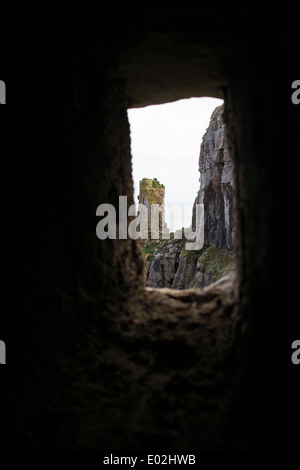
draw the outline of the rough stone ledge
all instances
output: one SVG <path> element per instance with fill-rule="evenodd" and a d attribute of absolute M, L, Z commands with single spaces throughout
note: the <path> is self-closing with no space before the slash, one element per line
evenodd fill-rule
<path fill-rule="evenodd" d="M 232 291 L 232 292 L 236 292 L 236 276 L 235 272 L 231 272 L 227 275 L 222 277 L 222 278 L 206 287 L 201 289 L 197 288 L 193 289 L 194 288 L 189 289 L 179 290 L 167 288 L 162 288 L 158 290 L 157 288 L 146 287 L 146 291 L 151 293 L 158 292 L 161 294 L 184 301 L 191 301 L 195 298 L 201 298 L 209 293 L 210 294 L 215 295 L 227 294 Z"/>
<path fill-rule="evenodd" d="M 237 305 L 238 291 L 236 279 L 232 272 L 215 283 L 203 289 L 192 289 L 182 290 L 146 288 L 142 289 L 131 302 L 127 311 L 119 312 L 117 322 L 109 321 L 110 327 L 121 340 L 128 344 L 142 341 L 144 347 L 152 347 L 149 345 L 163 342 L 185 341 L 191 347 L 197 349 L 200 355 L 206 350 L 205 355 L 210 350 L 214 341 L 214 348 L 223 350 L 219 357 L 228 355 L 234 336 L 234 331 L 239 321 Z M 115 315 L 111 311 L 110 318 Z"/>

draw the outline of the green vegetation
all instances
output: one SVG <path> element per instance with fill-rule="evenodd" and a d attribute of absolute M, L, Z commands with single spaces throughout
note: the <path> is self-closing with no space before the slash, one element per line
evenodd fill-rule
<path fill-rule="evenodd" d="M 192 257 L 191 256 L 195 255 L 196 251 L 194 250 L 184 250 L 184 249 L 181 251 L 180 258 Z"/>
<path fill-rule="evenodd" d="M 204 270 L 207 274 L 211 273 L 213 281 L 216 281 L 222 277 L 227 274 L 235 268 L 235 258 L 233 252 L 225 250 L 220 250 L 213 244 L 206 249 L 200 256 L 197 263 L 203 263 Z"/>
<path fill-rule="evenodd" d="M 156 203 L 154 196 L 154 194 L 152 190 L 152 188 L 145 188 L 144 190 L 148 196 L 149 201 L 151 205 Z"/>
<path fill-rule="evenodd" d="M 160 184 L 158 180 L 156 179 L 158 178 L 153 178 L 152 187 L 155 188 L 164 188 L 166 187 L 162 184 Z"/>
<path fill-rule="evenodd" d="M 149 179 L 151 178 L 146 178 L 144 177 L 140 182 L 140 188 L 150 188 L 148 189 L 154 188 L 152 189 L 158 188 L 162 189 L 166 187 L 158 181 L 157 178 Z M 152 182 L 152 185 L 150 185 L 150 182 Z"/>
<path fill-rule="evenodd" d="M 182 249 L 181 253 L 180 254 L 180 258 L 186 258 L 186 264 L 191 264 L 196 261 L 197 257 L 197 253 L 200 253 L 196 250 L 188 250 Z"/>
<path fill-rule="evenodd" d="M 162 240 L 160 239 L 157 239 L 153 240 L 147 240 L 144 245 L 143 250 L 144 255 L 152 255 L 155 249 L 158 245 L 158 244 L 162 242 Z"/>

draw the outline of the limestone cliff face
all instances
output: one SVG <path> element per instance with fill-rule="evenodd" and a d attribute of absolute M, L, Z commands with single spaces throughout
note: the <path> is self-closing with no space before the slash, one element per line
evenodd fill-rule
<path fill-rule="evenodd" d="M 217 247 L 213 244 L 198 251 L 194 250 L 186 251 L 183 240 L 168 240 L 160 242 L 159 240 L 154 240 L 146 242 L 146 250 L 151 251 L 146 256 L 146 286 L 160 288 L 167 287 L 176 289 L 199 288 L 205 287 L 211 284 L 227 274 L 235 268 L 235 256 L 233 250 L 222 249 Z"/>
<path fill-rule="evenodd" d="M 200 182 L 200 188 L 195 203 L 200 203 L 204 204 L 204 238 L 206 246 L 214 244 L 219 248 L 225 248 L 232 250 L 235 244 L 234 240 L 235 236 L 233 212 L 234 193 L 233 162 L 230 155 L 226 137 L 225 126 L 223 119 L 224 109 L 224 104 L 214 110 L 211 117 L 209 126 L 203 137 L 200 152 L 199 160 Z"/>
<path fill-rule="evenodd" d="M 182 251 L 182 240 L 166 240 L 161 242 L 158 240 L 153 240 L 147 243 L 148 250 L 151 254 L 146 254 L 146 261 L 147 281 L 146 285 L 149 287 L 173 287 L 175 276 L 178 270 L 180 255 Z"/>
<path fill-rule="evenodd" d="M 151 241 L 146 243 L 145 250 L 147 259 L 146 268 L 146 286 L 151 287 L 171 287 L 177 289 L 182 289 L 207 286 L 234 269 L 235 264 L 234 257 L 235 235 L 233 213 L 234 196 L 233 163 L 230 156 L 226 138 L 225 127 L 223 119 L 224 104 L 213 111 L 208 128 L 202 139 L 199 158 L 200 186 L 194 205 L 193 218 L 191 225 L 195 231 L 195 204 L 204 204 L 204 248 L 198 251 L 186 251 L 184 240 Z"/>

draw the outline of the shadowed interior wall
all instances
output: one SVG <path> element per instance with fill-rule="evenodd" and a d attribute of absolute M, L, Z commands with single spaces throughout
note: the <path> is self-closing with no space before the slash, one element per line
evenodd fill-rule
<path fill-rule="evenodd" d="M 292 36 L 288 34 L 288 22 L 278 16 L 280 23 L 264 22 L 253 15 L 235 15 L 229 10 L 175 8 L 158 12 L 149 8 L 138 21 L 125 14 L 121 27 L 112 26 L 109 35 L 102 31 L 79 38 L 47 43 L 42 57 L 32 48 L 26 58 L 20 53 L 18 60 L 28 72 L 23 83 L 31 97 L 30 110 L 20 108 L 13 122 L 19 136 L 9 141 L 11 157 L 4 162 L 7 179 L 5 212 L 7 231 L 5 272 L 9 283 L 2 333 L 8 349 L 3 389 L 8 397 L 1 402 L 1 447 L 15 449 L 78 448 L 146 448 L 151 442 L 160 447 L 209 449 L 262 448 L 294 448 L 297 439 L 288 426 L 291 415 L 299 419 L 299 406 L 296 400 L 297 373 L 290 361 L 290 346 L 296 332 L 297 311 L 293 308 L 297 295 L 297 278 L 287 271 L 285 252 L 292 240 L 299 199 L 298 174 L 299 167 L 298 108 L 292 105 L 290 85 L 296 78 Z M 97 240 L 95 209 L 103 202 L 118 206 L 118 195 L 132 196 L 129 129 L 126 112 L 128 107 L 160 103 L 185 97 L 208 96 L 225 97 L 227 126 L 236 168 L 239 265 L 239 299 L 235 283 L 203 292 L 165 294 L 143 289 L 143 260 L 138 243 L 130 240 Z M 15 88 L 14 104 L 22 101 L 17 69 L 13 68 L 12 77 Z M 299 254 L 296 249 L 288 257 L 298 266 Z"/>

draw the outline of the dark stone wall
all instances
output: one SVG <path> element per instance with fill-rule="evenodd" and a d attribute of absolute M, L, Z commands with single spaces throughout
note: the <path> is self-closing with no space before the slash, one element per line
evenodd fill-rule
<path fill-rule="evenodd" d="M 296 397 L 299 372 L 290 362 L 290 347 L 297 334 L 297 276 L 287 273 L 287 259 L 297 266 L 300 259 L 292 229 L 296 226 L 299 191 L 299 139 L 297 135 L 300 109 L 291 103 L 291 82 L 296 79 L 294 30 L 288 18 L 272 9 L 272 17 L 264 18 L 256 14 L 209 7 L 194 10 L 181 7 L 153 9 L 149 6 L 138 18 L 120 10 L 124 23 L 117 29 L 114 16 L 107 11 L 103 20 L 109 32 L 70 33 L 52 35 L 25 36 L 9 60 L 10 70 L 8 93 L 9 113 L 4 125 L 3 206 L 3 270 L 8 286 L 4 292 L 5 309 L 1 321 L 1 339 L 7 344 L 7 363 L 2 375 L 0 411 L 1 446 L 5 449 L 100 449 L 112 447 L 146 449 L 150 442 L 162 448 L 221 449 L 296 448 L 296 437 L 288 423 L 299 420 L 299 406 Z M 233 283 L 200 293 L 159 293 L 143 289 L 143 260 L 138 243 L 129 240 L 101 241 L 96 238 L 96 207 L 103 202 L 118 205 L 118 196 L 127 194 L 132 201 L 129 129 L 126 114 L 127 106 L 141 106 L 185 97 L 207 95 L 225 97 L 227 126 L 236 170 L 238 247 L 240 255 L 239 278 Z M 30 99 L 24 106 L 24 88 Z M 42 46 L 42 53 L 36 48 L 37 40 Z"/>
<path fill-rule="evenodd" d="M 237 49 L 230 83 L 227 103 L 228 119 L 235 136 L 232 141 L 235 150 L 236 166 L 241 278 L 240 311 L 248 330 L 249 346 L 244 388 L 248 408 L 242 416 L 242 427 L 247 423 L 250 440 L 262 448 L 297 448 L 297 436 L 291 422 L 299 420 L 299 407 L 296 396 L 299 384 L 298 371 L 290 362 L 290 338 L 299 335 L 299 318 L 295 310 L 296 299 L 294 295 L 298 281 L 297 275 L 288 276 L 287 272 L 299 263 L 299 251 L 294 243 L 295 231 L 287 229 L 299 200 L 299 192 L 296 181 L 299 170 L 299 145 L 296 141 L 297 127 L 300 118 L 299 109 L 292 104 L 290 96 L 291 77 L 296 74 L 292 42 L 294 30 L 292 24 L 277 17 L 279 27 L 269 25 L 268 34 L 264 30 L 262 17 L 257 22 L 256 40 L 252 45 L 250 37 L 245 37 L 241 47 Z M 281 42 L 283 35 L 287 41 Z"/>

